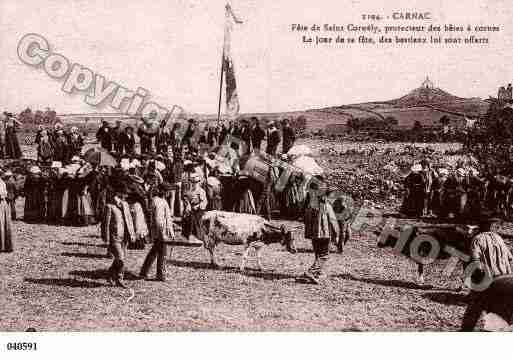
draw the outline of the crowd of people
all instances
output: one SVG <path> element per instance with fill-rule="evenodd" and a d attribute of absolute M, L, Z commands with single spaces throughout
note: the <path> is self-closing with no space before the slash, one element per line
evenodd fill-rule
<path fill-rule="evenodd" d="M 318 181 L 305 182 L 301 172 L 292 173 L 282 191 L 277 192 L 275 186 L 283 168 L 270 166 L 264 183 L 241 171 L 242 157 L 262 152 L 262 142 L 266 140 L 266 155 L 277 156 L 280 142 L 285 155 L 294 145 L 295 133 L 285 120 L 280 126 L 272 121 L 264 131 L 256 117 L 237 123 L 224 123 L 217 126 L 206 125 L 201 131 L 194 120 L 190 120 L 183 136 L 177 123 L 168 131 L 164 125 L 154 133 L 138 130 L 140 153 L 136 152 L 136 141 L 133 127 L 122 128 L 119 121 L 112 127 L 104 121 L 96 136 L 102 148 L 83 151 L 84 140 L 75 127 L 66 132 L 60 125 L 48 130 L 40 127 L 36 135 L 39 164 L 30 167 L 21 193 L 25 198 L 23 219 L 28 222 L 64 224 L 78 226 L 100 223 L 100 235 L 108 245 L 108 255 L 113 258 L 108 277 L 110 283 L 123 287 L 127 249 L 139 250 L 151 245 L 139 273 L 139 278 L 148 278 L 152 264 L 157 263 L 156 280 L 166 281 L 167 243 L 179 237 L 175 229 L 176 217 L 181 217 L 181 242 L 202 246 L 203 231 L 201 219 L 205 210 L 222 210 L 263 215 L 270 219 L 273 209 L 278 209 L 281 215 L 303 219 L 305 224 L 305 238 L 311 239 L 315 261 L 301 278 L 318 284 L 326 276 L 325 267 L 334 237 L 341 253 L 351 234 L 350 224 L 351 214 L 342 199 L 332 202 L 328 200 L 331 190 L 323 185 L 322 176 L 317 176 Z M 468 217 L 479 218 L 483 208 L 491 209 L 496 213 L 508 215 L 513 207 L 513 181 L 499 175 L 482 177 L 476 169 L 460 165 L 455 169 L 433 168 L 427 159 L 413 166 L 405 181 L 407 191 L 401 212 L 417 216 Z M 477 314 L 487 308 L 490 295 L 509 293 L 510 282 L 502 283 L 503 275 L 512 275 L 511 261 L 513 257 L 500 237 L 488 227 L 472 239 L 472 259 L 495 270 L 491 287 L 482 293 L 474 293 L 462 325 L 463 330 L 473 329 Z M 12 252 L 14 247 L 12 221 L 17 219 L 15 203 L 19 195 L 14 174 L 2 169 L 0 183 L 0 252 Z M 489 247 L 499 254 L 500 268 L 491 262 Z M 306 182 L 309 189 L 300 188 Z"/>
<path fill-rule="evenodd" d="M 242 213 L 263 214 L 269 219 L 275 209 L 291 208 L 291 191 L 287 190 L 282 194 L 274 193 L 271 183 L 264 184 L 241 173 L 240 158 L 261 151 L 263 142 L 267 136 L 266 153 L 275 156 L 281 141 L 283 152 L 288 152 L 295 140 L 294 131 L 285 119 L 281 124 L 281 132 L 276 122 L 270 122 L 265 130 L 257 118 L 222 124 L 217 126 L 207 125 L 202 130 L 192 118 L 182 135 L 178 122 L 169 130 L 164 124 L 154 133 L 148 133 L 142 125 L 137 132 L 138 141 L 131 125 L 124 128 L 119 120 L 113 127 L 105 120 L 95 135 L 102 149 L 83 151 L 84 139 L 75 126 L 65 130 L 60 124 L 48 129 L 40 126 L 36 135 L 38 164 L 30 167 L 22 190 L 17 189 L 12 172 L 3 173 L 9 221 L 16 218 L 15 199 L 23 195 L 25 199 L 23 218 L 25 222 L 80 226 L 100 223 L 102 238 L 111 244 L 121 239 L 130 249 L 140 249 L 153 242 L 152 227 L 156 219 L 182 217 L 182 239 L 192 244 L 198 244 L 202 234 L 200 218 L 205 210 L 220 209 Z M 117 246 L 109 245 L 109 254 L 114 256 L 113 279 L 121 283 L 123 257 Z M 1 241 L 10 244 L 1 250 L 12 251 L 12 239 Z M 123 227 L 118 229 L 115 219 L 123 220 Z M 277 174 L 269 174 L 270 181 L 279 176 L 279 168 Z M 140 145 L 140 153 L 136 148 L 137 141 Z M 95 152 L 103 152 L 97 158 Z M 109 161 L 103 163 L 104 155 Z M 165 209 L 165 216 L 159 213 Z M 116 209 L 121 209 L 121 217 Z"/>
<path fill-rule="evenodd" d="M 419 163 L 413 165 L 410 173 L 405 179 L 405 186 L 406 192 L 401 210 L 402 213 L 416 217 L 428 216 L 444 219 L 450 218 L 465 219 L 478 218 L 483 212 L 492 213 L 507 220 L 513 218 L 513 180 L 492 171 L 487 171 L 487 176 L 482 176 L 476 168 L 471 166 L 466 166 L 461 163 L 454 168 L 442 167 L 434 169 L 428 160 L 424 159 Z"/>

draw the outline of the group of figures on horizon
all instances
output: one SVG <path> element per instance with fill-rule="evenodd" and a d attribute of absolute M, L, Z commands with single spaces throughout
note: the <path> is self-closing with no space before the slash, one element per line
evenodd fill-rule
<path fill-rule="evenodd" d="M 140 154 L 149 154 L 153 153 L 166 154 L 184 145 L 188 146 L 192 150 L 199 150 L 200 146 L 211 148 L 222 144 L 230 137 L 239 139 L 245 149 L 240 149 L 239 143 L 232 146 L 237 150 L 241 150 L 246 153 L 256 150 L 260 151 L 265 138 L 267 138 L 266 149 L 267 154 L 277 155 L 279 143 L 283 142 L 283 153 L 287 153 L 296 140 L 296 135 L 294 130 L 287 119 L 282 120 L 280 127 L 276 121 L 267 122 L 265 130 L 257 116 L 249 119 L 243 119 L 236 121 L 223 121 L 217 124 L 206 123 L 201 129 L 196 120 L 189 118 L 187 126 L 183 132 L 181 123 L 177 122 L 169 129 L 164 120 L 156 131 L 148 132 L 143 125 L 137 129 L 137 137 L 139 137 L 140 149 Z M 104 120 L 96 134 L 96 138 L 104 149 L 115 152 L 118 156 L 129 155 L 134 155 L 136 150 L 136 140 L 134 127 L 130 126 L 123 127 L 118 119 L 114 127 Z"/>
<path fill-rule="evenodd" d="M 498 100 L 503 101 L 512 101 L 513 99 L 513 88 L 512 84 L 508 84 L 507 87 L 503 86 L 500 87 L 498 91 Z"/>
<path fill-rule="evenodd" d="M 400 210 L 403 214 L 415 217 L 437 217 L 443 219 L 453 218 L 458 219 L 468 219 L 477 218 L 484 213 L 490 213 L 508 220 L 513 219 L 513 180 L 490 170 L 486 176 L 481 175 L 475 167 L 460 164 L 454 168 L 441 167 L 437 169 L 433 169 L 428 159 L 423 159 L 420 163 L 412 166 L 410 174 L 405 178 L 405 196 Z"/>

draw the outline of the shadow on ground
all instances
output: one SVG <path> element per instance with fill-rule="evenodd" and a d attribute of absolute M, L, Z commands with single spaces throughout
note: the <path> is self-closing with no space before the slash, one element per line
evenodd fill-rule
<path fill-rule="evenodd" d="M 416 283 L 411 282 L 407 282 L 400 280 L 390 280 L 360 277 L 356 277 L 351 274 L 344 273 L 346 274 L 341 274 L 333 276 L 334 278 L 338 278 L 346 280 L 356 281 L 371 284 L 392 287 L 402 288 L 409 289 L 425 290 L 429 290 L 436 289 L 431 285 L 420 285 Z"/>
<path fill-rule="evenodd" d="M 464 306 L 468 304 L 467 296 L 465 293 L 451 292 L 430 292 L 428 293 L 424 293 L 422 296 L 426 298 L 435 302 L 447 305 Z"/>
<path fill-rule="evenodd" d="M 105 244 L 94 244 L 90 243 L 74 242 L 60 242 L 61 244 L 69 246 L 77 246 L 92 247 L 105 248 L 108 246 Z"/>
<path fill-rule="evenodd" d="M 221 266 L 217 268 L 212 267 L 210 263 L 205 262 L 191 261 L 185 262 L 181 262 L 174 260 L 168 260 L 169 264 L 179 267 L 185 267 L 197 269 L 206 269 L 222 271 L 231 272 L 239 272 L 244 276 L 260 278 L 266 280 L 294 279 L 297 277 L 290 274 L 273 272 L 269 270 L 260 271 L 250 268 L 246 268 L 244 272 L 240 272 L 238 267 L 230 266 Z"/>
<path fill-rule="evenodd" d="M 108 269 L 96 269 L 98 270 L 82 271 L 71 271 L 69 274 L 71 275 L 89 279 L 101 280 L 105 280 L 109 277 L 109 273 Z M 130 272 L 125 272 L 124 276 L 124 280 L 135 280 L 139 279 L 138 276 Z"/>
<path fill-rule="evenodd" d="M 80 258 L 95 259 L 103 259 L 110 258 L 106 255 L 108 254 L 87 253 L 71 253 L 65 252 L 60 254 L 63 256 Z"/>
<path fill-rule="evenodd" d="M 36 284 L 45 285 L 52 285 L 65 287 L 84 288 L 96 288 L 105 286 L 105 284 L 97 282 L 88 281 L 80 280 L 73 278 L 25 278 L 25 282 Z"/>

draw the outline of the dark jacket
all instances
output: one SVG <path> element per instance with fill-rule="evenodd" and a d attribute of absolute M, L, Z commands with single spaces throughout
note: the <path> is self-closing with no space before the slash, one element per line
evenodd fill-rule
<path fill-rule="evenodd" d="M 97 131 L 96 136 L 97 139 L 100 143 L 102 148 L 106 149 L 107 151 L 111 151 L 112 149 L 112 136 L 111 129 L 107 126 L 103 126 Z"/>
<path fill-rule="evenodd" d="M 287 127 L 283 127 L 283 153 L 287 153 L 290 150 L 294 143 L 296 138 L 295 132 L 293 128 L 289 126 L 285 126 Z"/>
<path fill-rule="evenodd" d="M 252 131 L 252 140 L 253 148 L 256 149 L 260 150 L 261 144 L 265 136 L 265 131 L 258 125 L 254 127 Z"/>
<path fill-rule="evenodd" d="M 120 138 L 122 146 L 124 152 L 128 154 L 134 154 L 135 152 L 135 142 L 136 144 L 135 135 L 133 134 L 129 135 L 126 131 L 121 136 Z"/>

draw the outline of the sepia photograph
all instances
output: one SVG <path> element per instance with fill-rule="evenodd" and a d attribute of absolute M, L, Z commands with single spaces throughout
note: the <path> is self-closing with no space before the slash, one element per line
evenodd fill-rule
<path fill-rule="evenodd" d="M 503 332 L 513 330 L 513 186 L 513 9 L 507 0 L 446 1 L 282 0 L 109 0 L 0 0 L 0 301 L 0 333 L 28 333 L 252 332 L 352 333 L 359 332 Z M 40 351 L 37 336 L 21 341 L 6 338 L 0 352 Z"/>

